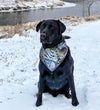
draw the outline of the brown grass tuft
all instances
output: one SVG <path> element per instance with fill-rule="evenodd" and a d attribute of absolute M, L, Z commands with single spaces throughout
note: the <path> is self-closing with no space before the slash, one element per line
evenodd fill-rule
<path fill-rule="evenodd" d="M 88 16 L 84 18 L 86 22 L 87 20 L 87 22 L 90 21 L 94 21 L 98 18 L 97 17 L 93 15 L 89 15 L 91 16 Z"/>
<path fill-rule="evenodd" d="M 23 35 L 23 31 L 26 31 L 30 29 L 35 29 L 37 24 L 39 23 L 39 19 L 38 21 L 36 21 L 32 23 L 28 23 L 24 24 L 22 20 L 22 23 L 20 24 L 18 24 L 14 26 L 1 26 L 0 29 L 1 29 L 0 32 L 4 33 L 8 33 L 8 38 L 10 38 L 15 34 Z"/>

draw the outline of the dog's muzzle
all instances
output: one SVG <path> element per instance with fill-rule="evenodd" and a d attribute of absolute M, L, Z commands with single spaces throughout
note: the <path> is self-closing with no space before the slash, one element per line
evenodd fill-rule
<path fill-rule="evenodd" d="M 41 33 L 40 35 L 40 39 L 41 43 L 43 41 L 45 41 L 46 37 L 46 33 Z"/>

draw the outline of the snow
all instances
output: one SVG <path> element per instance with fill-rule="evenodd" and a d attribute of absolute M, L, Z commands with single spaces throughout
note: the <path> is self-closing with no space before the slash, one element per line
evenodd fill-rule
<path fill-rule="evenodd" d="M 12 0 L 6 0 L 4 1 L 0 1 L 0 12 L 10 12 L 16 10 L 18 11 L 23 10 L 38 9 L 53 8 L 59 8 L 72 7 L 76 6 L 76 4 L 62 1 L 60 0 L 48 0 L 50 1 L 46 0 L 34 0 L 30 2 L 20 1 L 20 0 L 16 3 L 15 4 L 15 0 L 11 1 Z"/>
<path fill-rule="evenodd" d="M 54 110 L 99 110 L 100 108 L 100 76 L 99 72 L 100 66 L 100 56 L 99 58 L 100 50 L 100 33 L 99 29 L 100 25 L 100 19 L 99 21 L 89 22 L 88 23 L 84 22 L 84 23 L 74 27 L 70 27 L 73 29 L 70 31 L 68 31 L 68 25 L 66 31 L 63 35 L 68 35 L 72 37 L 71 39 L 66 41 L 69 46 L 71 50 L 72 55 L 74 59 L 75 65 L 74 75 L 77 95 L 80 105 L 74 108 L 71 104 L 71 99 L 67 99 L 62 95 L 60 95 L 55 98 L 53 97 L 49 94 L 43 94 L 43 105 L 39 107 L 40 108 L 35 107 L 36 98 L 36 94 L 38 90 L 37 88 L 39 73 L 38 68 L 39 56 L 39 52 L 41 45 L 39 41 L 39 33 L 38 33 L 34 30 L 28 30 L 28 37 L 20 36 L 17 34 L 12 38 L 4 39 L 0 39 L 0 110 L 51 110 L 51 106 Z"/>

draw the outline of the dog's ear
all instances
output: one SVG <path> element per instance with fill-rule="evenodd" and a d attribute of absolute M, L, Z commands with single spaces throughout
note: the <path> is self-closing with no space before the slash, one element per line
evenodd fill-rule
<path fill-rule="evenodd" d="M 38 32 L 42 23 L 44 22 L 42 21 L 38 23 L 36 27 L 36 31 Z"/>
<path fill-rule="evenodd" d="M 66 26 L 59 20 L 57 20 L 57 22 L 59 26 L 60 29 L 59 30 L 61 35 L 66 29 Z"/>

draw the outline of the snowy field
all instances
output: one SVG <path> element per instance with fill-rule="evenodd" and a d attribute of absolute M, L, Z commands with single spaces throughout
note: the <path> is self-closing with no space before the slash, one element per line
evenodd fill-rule
<path fill-rule="evenodd" d="M 35 0 L 28 2 L 17 0 L 1 0 L 0 3 L 0 12 L 7 12 L 16 10 L 21 11 L 19 10 L 23 10 L 38 9 L 53 8 L 60 8 L 71 7 L 76 6 L 76 4 L 62 1 L 60 0 Z M 17 3 L 14 1 L 19 1 Z"/>
<path fill-rule="evenodd" d="M 43 95 L 43 105 L 38 108 L 35 107 L 37 88 L 38 78 L 39 74 L 38 70 L 39 52 L 41 45 L 39 42 L 39 35 L 40 34 L 35 31 L 31 30 L 28 31 L 28 35 L 27 37 L 16 35 L 12 38 L 6 39 L 0 39 L 0 110 L 51 110 L 53 107 L 53 110 L 100 110 L 100 75 L 99 71 L 100 67 L 100 20 L 98 21 L 90 22 L 86 23 L 86 22 L 75 27 L 70 27 L 73 31 L 67 31 L 69 26 L 64 34 L 69 35 L 72 37 L 70 40 L 66 41 L 67 43 L 70 47 L 75 63 L 75 70 L 74 72 L 76 89 L 77 95 L 80 105 L 74 108 L 71 104 L 71 99 L 66 99 L 64 96 L 60 95 L 55 98 L 48 94 L 47 93 Z"/>

